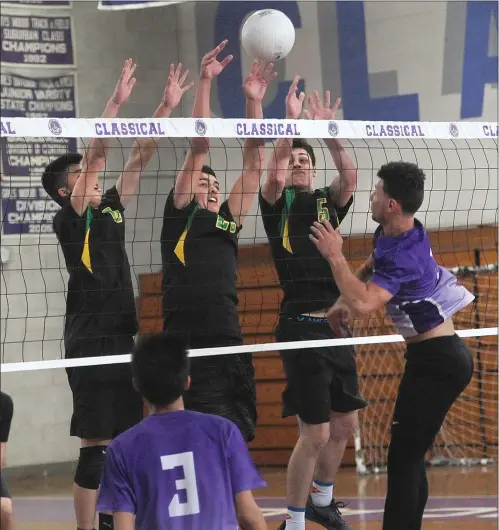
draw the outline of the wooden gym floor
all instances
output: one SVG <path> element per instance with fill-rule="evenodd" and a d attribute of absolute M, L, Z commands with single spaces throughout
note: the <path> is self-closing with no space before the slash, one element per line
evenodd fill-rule
<path fill-rule="evenodd" d="M 478 468 L 442 468 L 429 470 L 430 496 L 422 530 L 496 530 L 498 526 L 498 479 L 496 466 Z M 53 476 L 44 478 L 9 480 L 9 485 L 13 493 L 16 524 L 15 530 L 74 530 L 71 484 L 71 476 Z M 343 511 L 345 517 L 356 530 L 381 530 L 381 525 L 387 476 L 358 477 L 352 469 L 344 469 L 339 474 L 335 487 L 337 499 L 349 504 Z M 256 492 L 259 504 L 264 511 L 269 530 L 276 530 L 285 512 L 285 469 L 264 469 L 262 473 L 268 484 L 268 488 Z M 316 530 L 322 528 L 311 523 L 306 528 Z"/>

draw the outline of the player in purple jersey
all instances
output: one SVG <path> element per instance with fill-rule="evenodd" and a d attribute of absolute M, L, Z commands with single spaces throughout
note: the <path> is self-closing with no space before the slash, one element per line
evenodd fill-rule
<path fill-rule="evenodd" d="M 150 408 L 151 415 L 112 441 L 107 450 L 98 504 L 98 509 L 114 513 L 114 530 L 237 530 L 265 530 L 266 526 L 263 516 L 253 497 L 252 490 L 266 486 L 254 465 L 240 431 L 233 423 L 222 417 L 184 410 L 183 395 L 190 383 L 188 358 L 184 344 L 177 338 L 162 333 L 142 338 L 138 343 L 132 355 L 132 369 L 134 385 Z"/>
<path fill-rule="evenodd" d="M 405 371 L 399 389 L 393 418 L 388 456 L 388 486 L 383 525 L 383 530 L 420 530 L 428 494 L 428 485 L 425 467 L 425 455 L 440 429 L 447 413 L 455 401 L 470 382 L 473 372 L 472 354 L 455 332 L 452 318 L 454 314 L 471 303 L 474 296 L 457 282 L 454 276 L 435 262 L 426 230 L 414 216 L 423 203 L 425 175 L 419 167 L 411 163 L 391 162 L 381 167 L 378 173 L 379 181 L 371 197 L 372 219 L 380 224 L 374 235 L 374 251 L 360 270 L 353 274 L 342 252 L 342 238 L 329 222 L 314 223 L 310 237 L 324 257 L 328 260 L 342 296 L 328 314 L 331 326 L 340 333 L 347 314 L 368 315 L 385 305 L 398 331 L 405 337 L 407 344 Z"/>

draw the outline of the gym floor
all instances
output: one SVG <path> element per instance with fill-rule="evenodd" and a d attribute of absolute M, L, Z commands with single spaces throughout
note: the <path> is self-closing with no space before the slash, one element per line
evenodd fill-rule
<path fill-rule="evenodd" d="M 496 466 L 471 468 L 435 468 L 428 471 L 430 487 L 430 497 L 425 514 L 424 530 L 498 530 L 498 476 Z M 75 530 L 71 493 L 72 477 L 67 475 L 38 478 L 8 479 L 13 494 L 16 524 L 15 530 Z M 386 480 L 386 475 L 360 477 L 351 469 L 343 469 L 339 474 L 335 487 L 337 498 L 347 505 L 342 511 L 345 517 L 356 530 L 381 530 Z M 285 468 L 263 469 L 262 474 L 267 481 L 268 487 L 255 493 L 267 519 L 269 530 L 277 529 L 285 511 Z M 318 530 L 320 526 L 309 522 L 307 529 Z"/>

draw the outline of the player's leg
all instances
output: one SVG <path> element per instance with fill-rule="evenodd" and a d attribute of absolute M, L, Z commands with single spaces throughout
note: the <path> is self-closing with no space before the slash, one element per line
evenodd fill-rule
<path fill-rule="evenodd" d="M 428 493 L 425 465 L 425 455 L 439 431 L 449 409 L 470 381 L 473 369 L 473 363 L 471 354 L 458 337 L 454 336 L 428 340 L 418 344 L 410 344 L 406 355 L 407 361 L 404 375 L 400 385 L 392 425 L 392 435 L 388 455 L 388 486 L 383 525 L 383 530 L 420 530 Z"/>
<path fill-rule="evenodd" d="M 367 402 L 360 396 L 354 348 L 343 347 L 322 348 L 320 354 L 324 359 L 324 363 L 332 374 L 330 388 L 331 411 L 330 416 L 330 438 L 319 456 L 315 470 L 311 496 L 307 508 L 306 517 L 310 520 L 324 524 L 328 524 L 330 528 L 336 528 L 346 530 L 351 528 L 342 517 L 339 507 L 334 498 L 334 479 L 340 467 L 348 441 L 357 424 L 358 410 L 367 406 Z M 324 338 L 331 333 L 330 328 L 324 328 Z"/>
<path fill-rule="evenodd" d="M 252 441 L 255 437 L 257 420 L 256 391 L 255 376 L 251 353 L 244 353 L 231 355 L 229 367 L 231 376 L 229 392 L 230 398 L 232 405 L 232 420 L 240 429 L 246 442 Z"/>
<path fill-rule="evenodd" d="M 109 385 L 103 383 L 102 378 L 96 375 L 95 371 L 101 367 L 72 368 L 68 373 L 68 377 L 73 395 L 73 412 L 70 431 L 71 436 L 80 437 L 81 445 L 77 467 L 75 472 L 73 488 L 74 506 L 77 525 L 78 530 L 93 530 L 95 526 L 97 494 L 100 483 L 101 472 L 105 457 L 105 449 L 112 437 L 113 431 L 113 405 L 114 395 Z"/>
<path fill-rule="evenodd" d="M 297 414 L 300 429 L 299 438 L 295 446 L 288 465 L 287 474 L 287 499 L 288 511 L 286 523 L 280 527 L 289 530 L 305 530 L 305 509 L 318 457 L 329 440 L 329 416 L 331 409 L 329 388 L 331 381 L 331 374 L 317 350 L 313 349 L 283 351 L 281 354 L 287 385 L 283 395 L 283 417 Z M 305 340 L 311 338 L 306 322 L 291 319 L 281 318 L 276 333 L 278 342 Z"/>
<path fill-rule="evenodd" d="M 13 511 L 11 495 L 6 481 L 3 473 L 0 473 L 0 526 L 1 530 L 13 530 Z"/>

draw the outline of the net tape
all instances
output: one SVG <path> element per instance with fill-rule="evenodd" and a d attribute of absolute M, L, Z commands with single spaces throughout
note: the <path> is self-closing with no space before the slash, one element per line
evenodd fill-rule
<path fill-rule="evenodd" d="M 2 118 L 0 128 L 2 138 L 128 138 L 187 138 L 200 137 L 241 139 L 258 137 L 267 139 L 288 138 L 324 139 L 328 138 L 370 140 L 485 140 L 497 142 L 499 131 L 497 122 L 386 122 L 302 120 L 265 120 L 197 118 L 94 119 L 18 118 Z M 405 342 L 401 334 L 384 335 L 283 343 L 253 344 L 229 347 L 196 349 L 189 352 L 189 357 L 283 350 L 301 348 Z M 130 362 L 131 356 L 127 354 L 71 359 L 62 359 L 1 363 L 1 373 L 102 364 L 116 364 Z M 460 330 L 456 333 L 462 337 L 498 336 L 498 327 L 484 328 Z M 453 273 L 462 275 L 497 271 L 497 264 L 481 267 L 456 267 L 448 269 Z"/>

